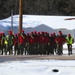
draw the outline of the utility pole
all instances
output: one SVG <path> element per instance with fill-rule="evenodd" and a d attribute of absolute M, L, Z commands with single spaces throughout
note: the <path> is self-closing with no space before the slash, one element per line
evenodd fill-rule
<path fill-rule="evenodd" d="M 23 0 L 19 0 L 19 32 L 21 35 L 22 27 L 22 21 L 23 17 L 22 19 L 23 9 Z"/>
<path fill-rule="evenodd" d="M 11 11 L 11 30 L 13 33 L 13 8 Z"/>

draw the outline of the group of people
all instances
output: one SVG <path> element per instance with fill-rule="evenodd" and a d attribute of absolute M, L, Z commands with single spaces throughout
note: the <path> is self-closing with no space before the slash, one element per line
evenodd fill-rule
<path fill-rule="evenodd" d="M 0 54 L 3 55 L 3 54 L 7 55 L 9 52 L 9 56 L 10 54 L 19 55 L 39 55 L 37 54 L 44 55 L 42 54 L 47 55 L 52 55 L 50 54 L 54 55 L 55 53 L 59 55 L 62 55 L 63 53 L 63 47 L 64 43 L 66 43 L 68 47 L 68 53 L 69 55 L 72 54 L 72 45 L 74 42 L 74 40 L 72 36 L 70 35 L 72 34 L 68 34 L 67 37 L 64 36 L 62 32 L 63 31 L 59 31 L 58 35 L 57 35 L 54 33 L 50 34 L 47 32 L 42 32 L 44 31 L 40 32 L 36 32 L 36 31 L 25 34 L 24 30 L 23 29 L 21 33 L 13 34 L 12 31 L 8 31 L 8 33 L 6 36 L 4 33 L 0 33 L 0 52 L 1 52 Z"/>

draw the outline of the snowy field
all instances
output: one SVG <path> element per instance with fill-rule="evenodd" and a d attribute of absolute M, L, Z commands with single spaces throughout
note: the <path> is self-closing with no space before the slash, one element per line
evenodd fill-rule
<path fill-rule="evenodd" d="M 50 60 L 44 59 L 46 60 L 25 60 L 17 61 L 19 60 L 13 61 L 8 61 L 0 63 L 0 75 L 75 75 L 75 60 L 56 60 L 48 59 Z M 63 50 L 63 52 L 64 56 L 68 56 L 68 51 L 67 50 Z M 73 48 L 73 55 L 75 55 L 75 51 Z M 65 43 L 64 48 L 66 48 L 66 44 Z M 52 70 L 55 70 L 59 72 L 55 72 Z"/>
<path fill-rule="evenodd" d="M 11 62 L 10 60 L 10 62 L 0 63 L 0 75 L 75 75 L 75 60 L 27 60 L 25 61 L 15 61 Z M 57 69 L 59 71 L 57 72 L 53 72 L 54 69 Z"/>

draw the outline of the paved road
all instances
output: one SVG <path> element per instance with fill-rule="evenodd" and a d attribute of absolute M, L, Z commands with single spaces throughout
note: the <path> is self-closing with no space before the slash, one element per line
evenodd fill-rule
<path fill-rule="evenodd" d="M 67 55 L 0 55 L 0 62 L 14 61 L 27 60 L 51 60 L 49 59 L 56 60 L 75 60 L 75 55 L 69 55 L 71 56 Z"/>

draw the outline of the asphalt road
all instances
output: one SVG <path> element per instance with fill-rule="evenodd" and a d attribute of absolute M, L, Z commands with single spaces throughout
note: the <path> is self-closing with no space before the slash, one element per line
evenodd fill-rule
<path fill-rule="evenodd" d="M 52 60 L 50 59 L 55 60 L 75 60 L 75 55 L 0 55 L 0 63 L 10 61 L 15 61 L 28 60 Z"/>

